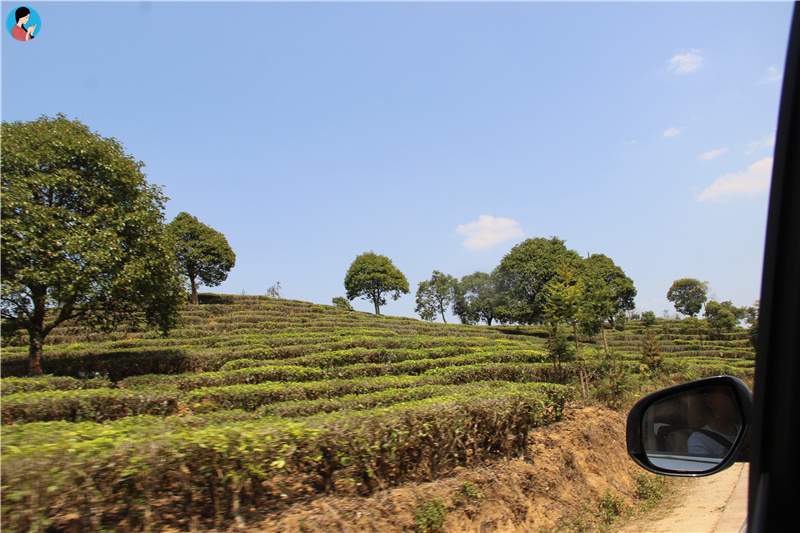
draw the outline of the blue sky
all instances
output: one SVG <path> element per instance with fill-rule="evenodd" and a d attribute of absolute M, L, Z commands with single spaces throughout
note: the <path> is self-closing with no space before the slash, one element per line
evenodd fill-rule
<path fill-rule="evenodd" d="M 285 296 L 324 303 L 344 292 L 342 279 L 354 256 L 369 249 L 389 256 L 410 280 L 412 293 L 385 307 L 385 314 L 413 315 L 415 285 L 436 269 L 459 276 L 492 269 L 512 246 L 526 237 L 558 235 L 580 253 L 606 253 L 636 281 L 639 310 L 673 310 L 664 297 L 672 280 L 689 275 L 709 282 L 712 295 L 744 305 L 758 298 L 772 149 L 792 4 L 786 3 L 738 4 L 396 4 L 36 3 L 43 30 L 32 43 L 14 42 L 7 33 L 2 40 L 2 120 L 26 120 L 62 112 L 120 140 L 131 154 L 144 162 L 148 179 L 165 187 L 168 219 L 185 210 L 224 233 L 237 254 L 237 266 L 217 292 L 260 294 L 279 279 Z M 3 16 L 18 5 L 3 2 Z"/>

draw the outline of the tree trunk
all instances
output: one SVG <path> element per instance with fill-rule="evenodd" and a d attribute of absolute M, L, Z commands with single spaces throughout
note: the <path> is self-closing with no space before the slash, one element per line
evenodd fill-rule
<path fill-rule="evenodd" d="M 380 315 L 380 311 L 379 298 L 377 298 L 373 297 L 373 300 L 375 312 L 376 315 Z"/>
<path fill-rule="evenodd" d="M 29 374 L 33 376 L 38 376 L 43 374 L 41 363 L 43 348 L 44 336 L 41 331 L 29 330 Z"/>
<path fill-rule="evenodd" d="M 576 351 L 576 355 L 580 354 L 579 353 L 579 344 L 577 327 L 577 323 L 573 323 L 573 332 L 575 344 Z"/>
<path fill-rule="evenodd" d="M 493 318 L 491 317 L 486 318 L 487 326 L 491 326 Z"/>
<path fill-rule="evenodd" d="M 196 278 L 194 277 L 190 277 L 191 289 L 191 303 L 195 305 L 199 304 L 199 303 Z"/>
<path fill-rule="evenodd" d="M 442 309 L 440 309 L 441 316 L 444 323 L 446 324 L 447 322 L 445 316 L 444 310 Z"/>

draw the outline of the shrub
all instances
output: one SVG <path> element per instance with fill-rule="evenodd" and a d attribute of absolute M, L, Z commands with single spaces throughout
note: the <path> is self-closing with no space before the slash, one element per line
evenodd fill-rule
<path fill-rule="evenodd" d="M 421 533 L 436 533 L 442 530 L 446 516 L 446 509 L 443 503 L 438 499 L 434 498 L 419 505 L 414 514 L 415 527 L 415 531 Z"/>
<path fill-rule="evenodd" d="M 10 530 L 29 530 L 34 524 L 43 529 L 65 514 L 86 518 L 85 526 L 114 528 L 124 516 L 128 527 L 162 529 L 169 525 L 179 527 L 184 516 L 192 516 L 209 527 L 231 521 L 238 510 L 290 503 L 320 492 L 368 493 L 378 488 L 406 481 L 423 481 L 450 474 L 456 466 L 471 466 L 494 456 L 511 456 L 524 452 L 531 428 L 554 421 L 546 415 L 548 400 L 539 393 L 508 392 L 492 397 L 459 397 L 425 400 L 357 413 L 349 412 L 310 418 L 305 421 L 261 419 L 191 428 L 170 423 L 152 424 L 83 425 L 67 431 L 51 431 L 52 424 L 32 424 L 13 435 L 10 443 L 4 441 L 3 482 L 14 491 L 3 490 L 2 525 Z"/>
<path fill-rule="evenodd" d="M 649 506 L 660 500 L 664 496 L 666 482 L 663 477 L 657 475 L 645 474 L 637 474 L 635 478 L 636 486 L 636 495 L 637 499 L 644 501 L 647 506 Z"/>
<path fill-rule="evenodd" d="M 13 394 L 24 392 L 30 392 L 54 390 L 65 390 L 84 389 L 103 388 L 111 386 L 111 382 L 105 378 L 100 377 L 87 379 L 79 379 L 63 376 L 42 376 L 29 378 L 15 377 L 5 377 L 0 380 L 0 392 L 3 396 Z"/>
<path fill-rule="evenodd" d="M 567 334 L 560 330 L 552 333 L 548 338 L 546 346 L 547 352 L 549 357 L 555 366 L 560 366 L 562 362 L 570 360 L 574 358 L 574 348 L 567 335 Z"/>
<path fill-rule="evenodd" d="M 646 311 L 642 313 L 641 318 L 642 324 L 646 327 L 650 327 L 656 323 L 656 316 L 654 312 L 650 311 Z"/>
<path fill-rule="evenodd" d="M 175 375 L 147 375 L 131 377 L 120 382 L 119 386 L 128 389 L 164 385 L 173 386 L 180 390 L 190 390 L 198 388 L 275 381 L 309 381 L 323 379 L 326 375 L 321 369 L 287 365 L 271 365 L 249 368 L 243 368 L 235 370 Z"/>
<path fill-rule="evenodd" d="M 625 506 L 623 499 L 619 496 L 614 494 L 607 490 L 598 502 L 598 510 L 601 520 L 604 524 L 609 525 L 620 515 L 624 512 Z"/>
<path fill-rule="evenodd" d="M 645 334 L 642 340 L 641 347 L 642 354 L 641 361 L 643 366 L 650 372 L 656 372 L 660 370 L 663 363 L 663 359 L 661 355 L 659 341 L 653 332 L 648 329 Z"/>
<path fill-rule="evenodd" d="M 1 409 L 3 424 L 55 420 L 82 421 L 100 421 L 142 414 L 150 414 L 165 415 L 174 413 L 178 407 L 177 394 L 165 391 L 149 390 L 140 392 L 115 389 L 87 389 L 83 390 L 49 391 L 21 393 L 4 396 Z"/>
<path fill-rule="evenodd" d="M 336 308 L 341 309 L 347 311 L 352 311 L 353 308 L 350 302 L 347 298 L 341 296 L 337 296 L 332 298 L 332 303 Z"/>

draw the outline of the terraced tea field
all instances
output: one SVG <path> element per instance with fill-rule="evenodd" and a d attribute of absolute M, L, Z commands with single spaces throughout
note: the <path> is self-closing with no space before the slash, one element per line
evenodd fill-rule
<path fill-rule="evenodd" d="M 477 466 L 492 458 L 515 456 L 525 450 L 530 429 L 556 422 L 581 394 L 576 384 L 578 373 L 590 380 L 589 392 L 603 380 L 601 343 L 582 340 L 581 358 L 556 368 L 548 359 L 542 327 L 440 325 L 404 318 L 377 316 L 298 301 L 202 294 L 201 305 L 184 309 L 179 326 L 165 338 L 152 331 L 119 331 L 109 334 L 92 333 L 79 325 L 60 327 L 49 336 L 43 364 L 47 377 L 25 378 L 27 350 L 23 337 L 3 348 L 2 411 L 3 526 L 15 531 L 75 527 L 83 530 L 212 527 L 247 523 L 282 507 L 328 493 L 364 495 L 386 487 L 444 477 L 459 467 Z M 682 331 L 680 322 L 660 321 L 655 325 L 664 358 L 661 382 L 725 373 L 751 378 L 754 357 L 745 332 L 734 332 L 712 341 L 701 331 Z M 607 331 L 609 348 L 641 388 L 652 378 L 639 363 L 642 325 L 632 321 L 623 332 Z"/>

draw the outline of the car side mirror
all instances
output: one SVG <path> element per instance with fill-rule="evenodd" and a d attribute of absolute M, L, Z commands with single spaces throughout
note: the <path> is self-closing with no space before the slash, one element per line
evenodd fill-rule
<path fill-rule="evenodd" d="M 642 467 L 652 472 L 665 475 L 697 477 L 714 474 L 728 467 L 735 462 L 748 461 L 750 420 L 752 408 L 752 394 L 746 384 L 737 378 L 729 376 L 717 376 L 667 388 L 651 394 L 638 401 L 630 411 L 627 422 L 627 446 L 629 455 Z"/>

